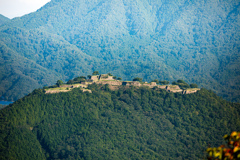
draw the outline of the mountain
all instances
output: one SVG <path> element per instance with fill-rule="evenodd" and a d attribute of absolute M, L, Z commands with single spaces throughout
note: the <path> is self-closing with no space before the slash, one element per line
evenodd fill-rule
<path fill-rule="evenodd" d="M 219 97 L 211 91 L 202 89 L 195 93 L 191 94 L 170 93 L 162 89 L 145 87 L 140 87 L 122 86 L 117 89 L 112 89 L 111 85 L 101 85 L 94 84 L 87 86 L 93 93 L 84 92 L 79 88 L 75 88 L 68 92 L 55 94 L 45 94 L 43 89 L 36 89 L 30 94 L 1 110 L 0 111 L 1 122 L 0 129 L 0 158 L 5 159 L 120 159 L 169 159 L 174 160 L 179 159 L 203 159 L 206 155 L 206 148 L 210 146 L 217 146 L 223 143 L 222 136 L 236 130 L 240 130 L 240 104 L 226 101 Z"/>
<path fill-rule="evenodd" d="M 10 21 L 10 19 L 0 14 L 0 26 L 5 23 L 9 21 Z"/>
<path fill-rule="evenodd" d="M 0 42 L 1 63 L 0 68 L 1 72 L 0 91 L 5 98 L 10 97 L 10 99 L 17 99 L 26 95 L 32 91 L 33 89 L 48 85 L 55 83 L 57 79 L 67 79 L 75 75 L 82 74 L 86 74 L 86 72 L 90 72 L 88 68 L 91 64 L 94 58 L 91 58 L 76 47 L 72 45 L 67 42 L 62 38 L 56 35 L 44 34 L 46 33 L 35 31 L 31 31 L 24 30 L 17 28 L 9 28 L 0 32 L 0 37 L 7 41 L 14 41 L 18 43 L 13 46 L 7 46 L 5 42 Z M 82 66 L 86 67 L 82 70 Z M 7 90 L 7 93 L 3 92 Z"/>
<path fill-rule="evenodd" d="M 95 70 L 106 73 L 110 72 L 119 75 L 125 80 L 129 80 L 135 77 L 140 77 L 147 81 L 154 79 L 173 81 L 175 79 L 182 79 L 190 83 L 197 83 L 199 86 L 211 89 L 219 95 L 231 101 L 240 101 L 239 88 L 239 67 L 239 27 L 240 24 L 239 19 L 240 2 L 232 0 L 222 1 L 210 0 L 205 2 L 196 0 L 196 1 L 183 0 L 170 2 L 166 0 L 157 1 L 153 0 L 92 0 L 88 1 L 80 0 L 71 0 L 67 1 L 53 0 L 35 12 L 16 19 L 14 19 L 0 27 L 0 40 L 2 45 L 7 47 L 7 50 L 1 50 L 1 54 L 8 54 L 8 49 L 41 67 L 43 67 L 37 71 L 45 73 L 44 69 L 48 71 L 51 81 L 44 82 L 32 72 L 24 72 L 23 68 L 18 71 L 22 73 L 19 77 L 24 84 L 14 83 L 8 75 L 3 74 L 0 83 L 2 96 L 8 99 L 16 99 L 23 96 L 27 92 L 37 87 L 55 83 L 59 78 L 65 81 L 82 74 L 90 74 Z M 32 83 L 37 83 L 30 88 L 26 87 L 29 83 L 23 77 L 28 77 Z M 22 93 L 15 97 L 13 88 L 18 89 Z M 2 79 L 13 84 L 6 86 L 3 85 Z M 4 69 L 5 59 L 0 67 Z M 14 72 L 12 76 L 17 76 Z M 58 55 L 57 59 L 54 58 Z"/>

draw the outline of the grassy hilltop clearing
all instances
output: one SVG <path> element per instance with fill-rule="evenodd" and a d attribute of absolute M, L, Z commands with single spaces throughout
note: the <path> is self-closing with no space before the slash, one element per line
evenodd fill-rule
<path fill-rule="evenodd" d="M 224 143 L 222 136 L 231 132 L 240 130 L 240 104 L 226 101 L 212 92 L 203 88 L 191 94 L 183 94 L 183 92 L 172 92 L 164 88 L 149 85 L 145 86 L 139 81 L 130 81 L 121 84 L 142 84 L 141 86 L 129 85 L 121 85 L 101 84 L 101 75 L 87 79 L 82 76 L 68 81 L 68 84 L 64 84 L 59 79 L 56 86 L 46 87 L 42 89 L 37 89 L 25 97 L 18 100 L 12 104 L 0 110 L 0 159 L 85 159 L 102 159 L 106 160 L 119 159 L 169 159 L 173 160 L 200 159 L 206 158 L 206 149 L 210 146 L 218 146 Z M 46 92 L 54 88 L 58 89 L 60 88 L 68 90 L 68 92 L 50 93 Z M 174 86 L 186 87 L 188 85 L 183 81 L 178 79 Z M 121 80 L 110 80 L 112 76 L 106 77 L 102 82 L 116 82 Z M 80 86 L 80 80 L 83 85 L 89 83 L 87 86 Z M 72 88 L 63 88 L 66 86 L 76 86 Z M 95 80 L 94 83 L 89 84 L 90 80 Z M 190 87 L 196 87 L 196 84 L 191 84 Z M 134 80 L 141 80 L 141 78 L 134 78 Z M 166 83 L 166 81 L 161 81 L 161 83 Z"/>
<path fill-rule="evenodd" d="M 240 1 L 232 0 L 210 0 L 206 1 L 198 0 L 191 1 L 187 0 L 176 0 L 169 2 L 169 0 L 85 0 L 53 0 L 35 12 L 12 20 L 0 17 L 0 51 L 1 57 L 0 69 L 1 73 L 0 80 L 0 98 L 7 100 L 17 100 L 37 88 L 52 85 L 59 79 L 66 81 L 80 75 L 87 75 L 97 70 L 103 73 L 111 72 L 121 77 L 126 81 L 136 77 L 142 77 L 145 82 L 154 79 L 165 79 L 172 82 L 177 79 L 182 79 L 189 83 L 196 83 L 200 86 L 212 90 L 219 95 L 231 101 L 240 102 L 240 73 L 239 53 L 240 27 Z"/>

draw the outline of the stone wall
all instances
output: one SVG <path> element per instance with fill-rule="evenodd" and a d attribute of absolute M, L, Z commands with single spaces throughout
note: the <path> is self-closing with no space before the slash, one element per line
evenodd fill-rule
<path fill-rule="evenodd" d="M 123 83 L 122 81 L 122 85 L 129 86 L 136 86 L 140 87 L 141 85 L 142 84 L 138 81 L 124 81 Z"/>
<path fill-rule="evenodd" d="M 113 77 L 114 76 L 110 76 L 107 74 L 101 74 L 99 78 L 99 80 L 114 80 Z"/>
<path fill-rule="evenodd" d="M 81 82 L 82 85 L 86 85 L 87 86 L 93 83 L 94 82 Z"/>
<path fill-rule="evenodd" d="M 97 75 L 92 75 L 90 79 L 93 81 L 98 81 L 99 80 L 99 76 Z"/>
<path fill-rule="evenodd" d="M 46 90 L 45 94 L 51 94 L 63 92 L 69 92 L 71 90 Z"/>
<path fill-rule="evenodd" d="M 92 79 L 88 79 L 84 82 L 93 82 L 93 80 Z"/>
<path fill-rule="evenodd" d="M 82 87 L 83 88 L 87 88 L 87 84 L 73 84 L 71 85 L 62 85 L 59 87 L 70 88 L 77 88 Z"/>
<path fill-rule="evenodd" d="M 105 85 L 106 84 L 119 86 L 123 84 L 122 83 L 121 81 L 99 81 L 95 83 L 97 84 L 101 84 Z"/>
<path fill-rule="evenodd" d="M 167 85 L 157 85 L 158 88 L 162 89 L 166 89 L 167 87 Z"/>
<path fill-rule="evenodd" d="M 169 85 L 165 88 L 168 90 L 172 89 L 179 90 L 181 88 L 177 85 Z"/>
<path fill-rule="evenodd" d="M 183 91 L 182 93 L 185 94 L 190 94 L 195 93 L 199 90 L 201 90 L 199 88 L 196 88 L 192 89 L 188 89 Z"/>
<path fill-rule="evenodd" d="M 123 84 L 122 85 L 126 86 L 130 86 L 131 85 L 131 81 L 125 81 L 121 83 Z"/>
<path fill-rule="evenodd" d="M 49 90 L 46 90 L 45 94 L 52 94 L 56 93 L 67 92 L 71 91 L 71 89 L 66 90 L 62 89 L 55 89 L 57 90 L 51 89 L 47 89 Z M 88 89 L 81 88 L 81 89 L 83 92 L 87 92 L 92 93 L 92 91 Z"/>
<path fill-rule="evenodd" d="M 167 90 L 167 91 L 175 93 L 180 93 L 181 92 L 182 94 L 183 90 L 181 89 L 177 90 Z"/>
<path fill-rule="evenodd" d="M 179 92 L 183 92 L 182 88 L 181 90 L 180 87 L 177 85 L 170 85 L 166 87 L 166 89 L 167 91 L 176 93 Z"/>
<path fill-rule="evenodd" d="M 141 85 L 142 84 L 138 81 L 133 81 L 132 84 L 133 86 L 137 86 L 140 87 Z"/>
<path fill-rule="evenodd" d="M 156 82 L 152 82 L 150 83 L 144 83 L 143 86 L 147 86 L 151 88 L 155 88 L 153 87 L 157 86 Z"/>
<path fill-rule="evenodd" d="M 92 93 L 92 91 L 88 89 L 82 89 L 83 92 L 87 92 Z"/>

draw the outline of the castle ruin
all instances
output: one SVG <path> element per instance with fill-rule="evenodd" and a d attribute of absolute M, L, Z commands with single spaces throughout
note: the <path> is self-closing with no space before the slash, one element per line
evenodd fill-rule
<path fill-rule="evenodd" d="M 177 93 L 188 94 L 194 93 L 201 89 L 197 88 L 192 88 L 184 90 L 183 90 L 177 85 L 157 85 L 157 83 L 155 82 L 149 82 L 151 83 L 144 82 L 142 83 L 138 81 L 122 81 L 114 79 L 114 77 L 107 74 L 102 74 L 100 75 L 92 75 L 89 80 L 88 78 L 85 82 L 81 82 L 80 84 L 74 84 L 70 85 L 64 84 L 59 87 L 61 88 L 54 89 L 56 90 L 52 89 L 46 90 L 46 93 L 52 93 L 67 92 L 74 88 L 80 88 L 84 91 L 82 92 L 87 92 L 87 91 L 91 93 L 91 92 L 92 91 L 87 89 L 88 85 L 93 84 L 93 83 L 105 85 L 107 84 L 111 86 L 133 86 L 138 87 L 145 86 L 151 88 L 158 87 L 156 88 L 164 89 L 169 92 Z"/>

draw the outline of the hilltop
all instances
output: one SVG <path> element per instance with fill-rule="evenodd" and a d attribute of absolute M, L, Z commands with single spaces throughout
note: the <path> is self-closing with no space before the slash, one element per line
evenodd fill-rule
<path fill-rule="evenodd" d="M 0 14 L 0 26 L 4 24 L 5 23 L 9 22 L 10 20 L 10 19 Z"/>
<path fill-rule="evenodd" d="M 155 79 L 164 79 L 171 81 L 178 79 L 184 80 L 188 83 L 196 83 L 200 86 L 212 90 L 219 95 L 231 101 L 239 101 L 239 84 L 240 79 L 239 71 L 240 67 L 239 58 L 240 21 L 239 17 L 240 11 L 240 2 L 235 0 L 218 1 L 214 0 L 202 1 L 192 1 L 186 0 L 176 1 L 160 0 L 162 1 L 150 0 L 70 0 L 66 1 L 60 0 L 52 0 L 37 11 L 22 17 L 12 19 L 0 26 L 0 46 L 1 60 L 0 69 L 2 74 L 0 78 L 0 96 L 10 100 L 15 100 L 26 95 L 36 88 L 52 85 L 59 79 L 66 81 L 80 75 L 87 75 L 97 70 L 103 73 L 111 72 L 120 76 L 127 81 L 135 77 L 142 77 L 146 82 Z"/>
<path fill-rule="evenodd" d="M 214 93 L 203 88 L 192 94 L 173 93 L 157 87 L 136 86 L 132 85 L 125 86 L 120 84 L 115 90 L 109 84 L 93 83 L 87 86 L 88 91 L 84 92 L 81 88 L 72 88 L 70 92 L 63 92 L 55 94 L 45 94 L 46 90 L 52 87 L 45 87 L 42 89 L 37 89 L 28 95 L 21 99 L 0 110 L 0 159 L 77 159 L 81 160 L 86 159 L 106 159 L 164 159 L 178 160 L 187 159 L 202 159 L 206 156 L 205 151 L 209 145 L 216 146 L 223 144 L 222 135 L 231 133 L 231 131 L 240 130 L 240 104 L 228 102 L 219 97 Z M 74 83 L 78 81 L 82 81 L 84 77 L 78 77 L 68 81 L 68 83 Z M 95 79 L 98 83 L 101 76 L 93 76 L 89 80 Z M 58 81 L 57 85 L 66 85 Z M 179 85 L 183 82 L 178 80 Z"/>
<path fill-rule="evenodd" d="M 184 94 L 189 94 L 197 92 L 199 89 L 196 84 L 191 87 L 185 82 L 181 80 L 177 80 L 182 82 L 178 84 L 180 85 L 176 85 L 177 84 L 175 81 L 175 85 L 162 85 L 158 85 L 159 81 L 157 80 L 150 82 L 151 83 L 146 82 L 142 82 L 142 78 L 135 78 L 134 81 L 122 81 L 111 74 L 109 73 L 110 74 L 105 74 L 95 75 L 89 76 L 89 79 L 86 79 L 86 77 L 82 76 L 74 79 L 79 81 L 75 82 L 73 81 L 75 80 L 69 80 L 67 84 L 59 84 L 59 85 L 55 87 L 50 87 L 48 90 L 46 86 L 45 89 L 45 94 L 52 93 L 68 92 L 70 91 L 74 88 L 81 88 L 83 92 L 92 92 L 91 90 L 87 89 L 89 85 L 93 84 L 97 84 L 108 85 L 110 89 L 114 90 L 119 89 L 120 86 L 131 86 L 140 87 L 142 86 L 152 88 L 159 88 L 164 89 L 169 92 L 173 92 L 176 93 L 176 92 Z M 181 87 L 179 86 L 189 86 L 187 87 L 179 88 Z"/>

